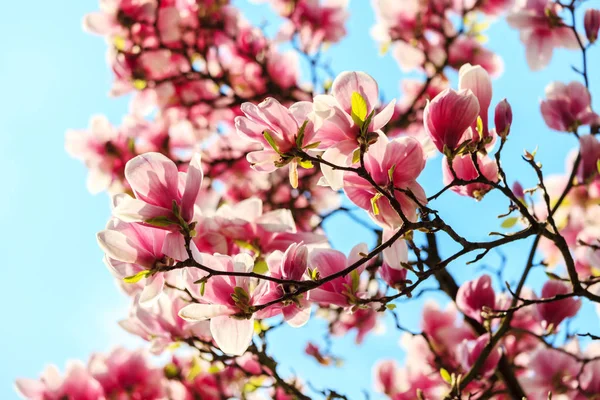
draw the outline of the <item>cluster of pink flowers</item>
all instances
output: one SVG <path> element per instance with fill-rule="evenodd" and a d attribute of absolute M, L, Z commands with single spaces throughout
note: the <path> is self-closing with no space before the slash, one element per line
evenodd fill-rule
<path fill-rule="evenodd" d="M 227 397 L 241 397 L 255 390 L 259 383 L 266 383 L 270 379 L 253 357 L 238 357 L 233 364 L 229 365 L 219 362 L 210 363 L 199 358 L 191 356 L 175 355 L 162 368 L 152 365 L 147 354 L 141 350 L 132 351 L 122 348 L 117 348 L 107 354 L 93 354 L 86 365 L 78 361 L 69 361 L 63 376 L 54 365 L 47 367 L 38 380 L 30 379 L 17 379 L 16 388 L 20 395 L 29 400 L 59 400 L 63 399 L 86 400 L 134 399 L 139 400 L 190 400 L 199 398 L 213 400 L 218 400 Z M 271 390 L 271 395 L 280 400 L 285 398 Z M 256 386 L 252 386 L 253 378 L 256 382 Z"/>
<path fill-rule="evenodd" d="M 532 399 L 547 399 L 549 393 L 576 400 L 600 396 L 600 353 L 594 344 L 582 351 L 564 325 L 580 311 L 583 297 L 598 300 L 597 278 L 600 274 L 600 143 L 596 137 L 600 125 L 588 87 L 587 65 L 579 72 L 586 83 L 551 83 L 541 104 L 541 115 L 549 128 L 578 138 L 580 150 L 567 161 L 568 175 L 542 178 L 541 166 L 528 151 L 524 157 L 540 178 L 534 188 L 524 189 L 518 181 L 510 189 L 499 158 L 513 128 L 512 107 L 506 99 L 492 104 L 492 78 L 504 69 L 501 59 L 482 45 L 483 29 L 475 14 L 496 17 L 508 12 L 508 24 L 520 30 L 531 70 L 547 66 L 555 48 L 579 48 L 584 54 L 598 38 L 600 11 L 587 10 L 584 19 L 585 38 L 563 19 L 565 10 L 575 18 L 575 2 L 565 7 L 551 0 L 436 0 L 374 0 L 377 22 L 372 33 L 384 48 L 390 46 L 403 71 L 417 69 L 427 80 L 403 80 L 401 100 L 384 101 L 376 80 L 365 72 L 347 70 L 318 88 L 321 52 L 346 36 L 347 0 L 270 0 L 284 22 L 273 40 L 248 22 L 228 0 L 102 0 L 101 11 L 85 16 L 84 29 L 103 36 L 109 44 L 108 62 L 114 74 L 113 95 L 134 92 L 130 112 L 117 127 L 102 116 L 93 116 L 88 130 L 67 132 L 66 150 L 89 168 L 88 189 L 95 193 L 107 190 L 112 196 L 112 216 L 97 238 L 109 271 L 132 302 L 128 316 L 119 323 L 123 329 L 149 343 L 149 352 L 158 356 L 182 344 L 197 351 L 194 357 L 176 355 L 162 368 L 152 366 L 144 352 L 118 349 L 107 355 L 95 354 L 86 365 L 71 362 L 63 378 L 55 368 L 48 368 L 39 380 L 18 379 L 17 390 L 30 400 L 193 399 L 249 398 L 256 391 L 279 400 L 305 397 L 298 380 L 281 379 L 265 344 L 272 317 L 298 329 L 317 315 L 327 320 L 331 337 L 355 332 L 358 345 L 380 325 L 380 316 L 395 309 L 394 299 L 413 297 L 419 284 L 431 277 L 454 300 L 444 309 L 429 301 L 423 309 L 420 333 L 405 333 L 406 367 L 384 360 L 375 367 L 376 389 L 393 399 L 469 397 L 505 399 L 522 392 Z M 509 199 L 508 217 L 526 226 L 514 235 L 495 232 L 502 239 L 472 242 L 447 224 L 431 204 L 446 190 L 478 200 L 495 188 Z M 444 267 L 475 250 L 477 263 L 493 248 L 536 235 L 537 239 L 518 290 L 501 291 L 488 274 L 458 285 Z M 324 222 L 339 211 L 368 226 L 378 238 L 375 247 L 357 243 L 347 254 L 332 248 Z M 522 287 L 534 261 L 538 240 L 548 267 L 572 257 L 568 280 L 552 273 L 538 293 Z M 419 181 L 428 160 L 442 154 L 440 180 L 444 186 L 437 194 L 427 193 Z M 460 250 L 444 260 L 435 237 L 445 232 Z M 298 52 L 313 66 L 313 87 L 301 85 Z M 310 342 L 304 351 L 325 367 L 337 359 Z M 448 68 L 459 72 L 456 91 L 445 74 Z M 275 46 L 289 41 L 296 51 L 281 53 Z M 370 218 L 372 224 L 353 215 L 357 211 Z M 344 195 L 350 206 L 340 206 Z M 558 332 L 568 339 L 558 342 Z"/>
<path fill-rule="evenodd" d="M 405 334 L 401 342 L 407 353 L 406 367 L 401 368 L 393 361 L 382 361 L 375 368 L 375 380 L 377 389 L 393 399 L 414 399 L 418 390 L 428 398 L 440 398 L 448 391 L 448 383 L 440 373 L 440 369 L 459 375 L 468 372 L 490 341 L 498 320 L 493 318 L 494 314 L 508 309 L 511 298 L 509 293 L 497 293 L 492 286 L 492 278 L 488 275 L 484 275 L 462 285 L 457 293 L 456 307 L 452 304 L 443 310 L 433 303 L 427 303 L 424 307 L 421 324 L 422 334 Z M 581 305 L 581 300 L 574 298 L 566 298 L 560 301 L 533 304 L 519 309 L 514 313 L 508 333 L 488 354 L 479 373 L 484 379 L 472 382 L 466 390 L 475 393 L 486 391 L 489 379 L 495 372 L 498 364 L 503 356 L 516 365 L 516 375 L 530 399 L 546 399 L 549 391 L 555 394 L 567 393 L 573 399 L 579 389 L 589 396 L 600 395 L 599 388 L 590 381 L 600 374 L 600 363 L 594 361 L 584 366 L 581 361 L 583 356 L 593 357 L 597 355 L 596 345 L 583 352 L 571 350 L 572 344 L 565 345 L 570 352 L 548 348 L 542 334 L 558 330 L 565 320 L 576 315 Z M 570 292 L 568 284 L 555 280 L 549 280 L 542 287 L 540 299 L 548 299 Z M 467 323 L 457 319 L 458 311 L 479 323 L 489 321 L 491 332 L 477 335 Z M 531 299 L 538 298 L 531 292 L 526 290 Z"/>

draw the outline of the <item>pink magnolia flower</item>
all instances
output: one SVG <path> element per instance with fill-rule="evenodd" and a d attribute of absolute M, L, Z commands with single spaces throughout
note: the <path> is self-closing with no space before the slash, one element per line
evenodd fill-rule
<path fill-rule="evenodd" d="M 571 28 L 565 25 L 558 14 L 561 8 L 557 3 L 549 0 L 526 0 L 521 7 L 507 16 L 507 21 L 512 27 L 520 30 L 520 37 L 526 48 L 526 56 L 529 67 L 533 70 L 538 70 L 547 66 L 551 60 L 554 48 L 561 47 L 571 49 L 578 48 L 577 40 Z"/>
<path fill-rule="evenodd" d="M 566 85 L 559 82 L 554 82 L 546 87 L 546 99 L 542 101 L 540 106 L 543 118 L 547 125 L 552 129 L 562 132 L 567 132 L 576 129 L 581 125 L 588 125 L 596 121 L 597 115 L 591 110 L 591 98 L 589 93 L 585 86 L 579 82 L 574 81 Z"/>
<path fill-rule="evenodd" d="M 538 400 L 547 399 L 549 391 L 554 395 L 565 394 L 571 399 L 577 386 L 577 379 L 580 369 L 580 363 L 570 355 L 554 349 L 549 349 L 545 347 L 540 347 L 530 355 L 529 360 L 525 366 L 528 370 L 527 375 L 520 378 L 523 388 L 531 399 Z"/>
<path fill-rule="evenodd" d="M 351 272 L 336 278 L 308 292 L 307 297 L 309 301 L 325 305 L 334 305 L 345 308 L 353 306 L 361 295 L 359 291 L 360 276 L 366 267 L 367 263 L 363 264 Z M 368 254 L 368 249 L 365 243 L 356 246 L 352 249 L 348 258 L 342 253 L 336 250 L 324 248 L 318 248 L 311 251 L 308 258 L 308 264 L 311 271 L 317 271 L 319 278 L 326 278 L 343 270 L 364 258 L 360 254 Z"/>
<path fill-rule="evenodd" d="M 405 240 L 401 239 L 398 239 L 389 247 L 383 250 L 383 263 L 379 270 L 379 272 L 383 280 L 392 287 L 400 289 L 406 284 L 407 269 L 402 264 L 408 262 L 408 247 Z M 384 229 L 382 235 L 382 241 L 386 242 L 393 236 L 395 232 L 388 229 Z"/>
<path fill-rule="evenodd" d="M 501 57 L 482 45 L 473 35 L 460 35 L 452 44 L 449 50 L 448 59 L 449 65 L 456 69 L 460 69 L 462 65 L 469 63 L 473 65 L 479 65 L 489 73 L 493 77 L 497 77 L 501 75 L 504 69 L 504 65 Z"/>
<path fill-rule="evenodd" d="M 218 347 L 225 353 L 235 355 L 242 355 L 249 345 L 254 331 L 254 318 L 253 306 L 264 303 L 268 289 L 265 281 L 242 276 L 217 275 L 212 277 L 206 282 L 205 291 L 201 296 L 202 303 L 192 303 L 182 308 L 179 313 L 182 318 L 189 321 L 201 321 L 210 320 L 210 331 Z M 247 254 L 239 254 L 234 257 L 223 256 L 219 255 L 196 254 L 197 261 L 214 269 L 229 272 L 251 272 L 254 266 L 254 260 Z M 192 290 L 197 291 L 197 285 Z"/>
<path fill-rule="evenodd" d="M 66 134 L 65 143 L 65 148 L 71 156 L 84 162 L 89 170 L 87 182 L 87 187 L 90 192 L 95 194 L 107 189 L 115 193 L 123 190 L 122 183 L 125 165 L 134 155 L 131 148 L 131 144 L 134 138 L 129 132 L 113 127 L 105 116 L 93 116 L 90 121 L 90 127 L 88 131 L 69 130 Z"/>
<path fill-rule="evenodd" d="M 459 69 L 459 81 L 458 86 L 459 90 L 470 90 L 477 99 L 479 104 L 479 118 L 481 118 L 482 126 L 481 139 L 491 136 L 488 129 L 488 112 L 492 97 L 492 83 L 489 75 L 481 66 L 477 65 L 465 64 Z M 471 127 L 474 141 L 479 141 L 477 130 L 477 123 L 474 123 Z"/>
<path fill-rule="evenodd" d="M 304 280 L 308 261 L 308 248 L 303 244 L 292 244 L 283 254 L 280 250 L 272 253 L 267 257 L 266 262 L 269 269 L 269 275 L 276 278 L 296 281 L 300 281 Z M 284 318 L 289 325 L 295 327 L 300 327 L 307 323 L 310 317 L 311 311 L 311 307 L 304 294 L 302 294 L 296 299 L 282 304 L 280 303 L 266 309 L 258 314 L 260 318 L 267 318 L 270 316 L 282 313 Z M 269 290 L 264 299 L 265 302 L 278 299 L 292 288 L 271 282 L 268 282 Z"/>
<path fill-rule="evenodd" d="M 399 365 L 393 360 L 381 360 L 373 367 L 375 386 L 377 391 L 385 394 L 391 398 L 395 393 L 399 378 Z"/>
<path fill-rule="evenodd" d="M 279 34 L 279 38 L 285 40 L 290 40 L 296 32 L 299 36 L 301 49 L 308 53 L 313 53 L 317 51 L 322 44 L 335 43 L 342 39 L 346 34 L 346 30 L 344 25 L 349 16 L 347 0 L 300 0 L 291 5 L 291 14 L 283 15 L 290 19 L 288 23 L 284 24 Z"/>
<path fill-rule="evenodd" d="M 535 305 L 539 320 L 542 322 L 542 326 L 546 329 L 551 327 L 555 330 L 559 326 L 561 322 L 567 318 L 574 317 L 581 307 L 582 301 L 573 297 L 550 302 L 539 303 Z M 548 280 L 544 285 L 541 292 L 541 298 L 546 299 L 572 292 L 572 288 L 567 283 L 557 280 Z"/>
<path fill-rule="evenodd" d="M 583 367 L 583 370 L 579 379 L 581 389 L 588 395 L 600 395 L 600 360 L 596 360 L 588 363 Z"/>
<path fill-rule="evenodd" d="M 430 301 L 425 304 L 422 312 L 421 329 L 434 342 L 439 354 L 445 354 L 450 359 L 454 359 L 456 348 L 465 339 L 471 340 L 475 338 L 471 329 L 463 324 L 457 325 L 457 309 L 450 303 L 445 310 L 441 310 L 436 303 Z"/>
<path fill-rule="evenodd" d="M 141 338 L 151 343 L 150 351 L 154 354 L 160 354 L 166 347 L 175 342 L 189 338 L 194 337 L 209 339 L 210 335 L 209 324 L 205 321 L 199 321 L 187 322 L 178 315 L 179 310 L 189 303 L 183 299 L 179 291 L 172 290 L 159 297 L 158 300 L 149 307 L 140 307 L 138 299 L 135 299 L 131 308 L 128 318 L 123 320 L 119 321 L 119 325 L 128 332 Z"/>
<path fill-rule="evenodd" d="M 598 163 L 600 159 L 600 143 L 594 135 L 582 135 L 579 140 L 580 144 L 581 160 L 577 176 L 580 182 L 588 182 L 593 179 L 598 175 Z"/>
<path fill-rule="evenodd" d="M 587 37 L 590 43 L 594 43 L 598 37 L 598 32 L 600 28 L 600 10 L 590 8 L 586 10 L 584 18 L 584 28 L 586 33 L 586 37 Z"/>
<path fill-rule="evenodd" d="M 323 159 L 336 165 L 345 166 L 352 163 L 352 155 L 359 146 L 358 140 L 364 123 L 372 113 L 369 126 L 365 129 L 369 132 L 376 132 L 388 123 L 392 116 L 394 111 L 395 100 L 391 102 L 380 111 L 379 106 L 379 92 L 377 82 L 370 76 L 363 72 L 350 72 L 346 71 L 338 75 L 333 83 L 330 95 L 319 95 L 314 98 L 313 106 L 314 110 L 312 116 L 317 134 L 315 140 L 319 142 L 321 148 L 326 149 L 322 156 Z M 333 169 L 329 166 L 321 164 L 324 180 L 323 184 L 330 186 L 335 190 L 341 189 L 343 185 L 343 171 Z M 357 109 L 353 110 L 353 100 Z"/>
<path fill-rule="evenodd" d="M 163 370 L 159 368 L 154 368 L 149 364 L 147 356 L 144 351 L 130 351 L 123 348 L 117 348 L 107 355 L 101 354 L 94 354 L 90 359 L 88 367 L 90 373 L 101 385 L 107 398 L 117 400 L 139 399 L 152 400 L 164 399 L 164 375 Z"/>
<path fill-rule="evenodd" d="M 425 130 L 439 151 L 443 153 L 445 148 L 451 151 L 455 151 L 465 141 L 473 137 L 469 129 L 475 124 L 480 111 L 479 101 L 471 90 L 461 90 L 457 92 L 450 88 L 445 90 L 435 97 L 425 108 L 423 116 Z"/>
<path fill-rule="evenodd" d="M 494 290 L 491 285 L 491 277 L 486 274 L 474 280 L 464 283 L 459 289 L 457 293 L 456 300 L 457 307 L 466 315 L 481 323 L 483 319 L 481 313 L 484 307 L 491 309 L 494 309 L 496 300 Z"/>
<path fill-rule="evenodd" d="M 359 308 L 352 313 L 346 312 L 341 313 L 338 319 L 333 322 L 331 326 L 331 331 L 334 336 L 342 336 L 346 334 L 350 331 L 356 329 L 357 333 L 355 340 L 356 344 L 361 344 L 368 333 L 372 331 L 376 327 L 377 321 L 377 312 L 374 305 L 370 305 L 366 308 Z"/>
<path fill-rule="evenodd" d="M 194 215 L 194 206 L 199 199 L 200 189 L 203 178 L 199 153 L 193 156 L 186 173 L 179 172 L 174 162 L 160 153 L 148 153 L 138 156 L 128 162 L 125 169 L 125 176 L 136 198 L 126 196 L 122 198 L 113 210 L 113 215 L 124 222 L 139 222 L 171 231 L 165 237 L 163 248 L 170 257 L 180 260 L 187 258 L 185 248 L 184 238 L 181 233 L 181 229 L 189 229 Z"/>
<path fill-rule="evenodd" d="M 24 398 L 28 400 L 61 400 L 65 399 L 82 400 L 105 400 L 106 398 L 102 387 L 98 381 L 93 378 L 82 363 L 75 361 L 70 361 L 67 363 L 65 375 L 61 376 L 57 368 L 52 365 L 47 367 L 42 374 L 39 380 L 20 378 L 16 380 L 16 388 L 18 393 Z"/>
<path fill-rule="evenodd" d="M 174 279 L 181 273 L 177 271 L 163 272 L 157 271 L 162 267 L 174 265 L 174 259 L 166 255 L 170 249 L 164 247 L 169 244 L 165 239 L 169 232 L 135 223 L 127 223 L 113 218 L 108 223 L 106 229 L 97 234 L 97 238 L 100 248 L 106 253 L 105 262 L 108 267 L 118 279 L 130 278 L 134 280 L 138 277 L 146 281 L 138 301 L 145 305 L 151 304 L 161 294 L 167 277 Z M 140 275 L 145 271 L 147 275 Z"/>
<path fill-rule="evenodd" d="M 469 371 L 480 356 L 488 344 L 491 336 L 485 333 L 475 340 L 465 340 L 459 345 L 457 350 L 461 365 L 465 371 Z M 502 349 L 496 346 L 490 353 L 485 360 L 479 372 L 483 376 L 487 378 L 494 374 L 498 363 L 502 355 Z"/>
<path fill-rule="evenodd" d="M 152 23 L 154 18 L 156 7 L 156 2 L 151 0 L 104 0 L 100 2 L 100 11 L 88 14 L 84 17 L 83 24 L 84 29 L 89 32 L 100 35 L 110 35 L 121 31 L 123 23 L 128 24 L 132 24 L 136 22 L 147 22 Z"/>
<path fill-rule="evenodd" d="M 299 159 L 293 154 L 293 150 L 309 147 L 314 144 L 315 132 L 312 122 L 308 121 L 308 116 L 312 109 L 312 105 L 308 102 L 299 102 L 292 105 L 289 109 L 283 106 L 274 98 L 268 98 L 259 104 L 246 103 L 242 104 L 241 109 L 245 116 L 235 117 L 235 126 L 239 134 L 253 141 L 263 145 L 263 150 L 251 152 L 247 155 L 247 159 L 255 170 L 265 172 L 271 172 L 278 168 L 289 164 L 290 182 L 295 189 L 298 185 L 298 176 L 297 167 Z"/>
<path fill-rule="evenodd" d="M 509 134 L 512 123 L 512 109 L 510 105 L 505 98 L 496 105 L 494 119 L 495 126 L 496 132 L 500 137 L 505 137 Z"/>
<path fill-rule="evenodd" d="M 377 185 L 384 188 L 391 186 L 395 188 L 394 195 L 400 206 L 402 212 L 407 219 L 413 221 L 417 218 L 417 204 L 410 196 L 402 191 L 410 191 L 422 206 L 427 203 L 427 197 L 422 187 L 417 183 L 416 179 L 425 166 L 425 160 L 422 148 L 418 141 L 410 137 L 402 137 L 392 140 L 387 139 L 386 135 L 379 135 L 377 142 L 370 146 L 368 151 L 364 156 L 365 168 Z M 396 228 L 403 224 L 403 219 L 393 207 L 387 198 L 382 196 L 367 180 L 352 172 L 345 172 L 344 177 L 344 190 L 349 199 L 358 206 L 368 211 L 371 218 L 383 227 Z"/>
<path fill-rule="evenodd" d="M 199 216 L 198 223 L 203 228 L 193 240 L 198 249 L 202 252 L 228 254 L 234 254 L 240 252 L 242 248 L 253 248 L 263 254 L 267 254 L 277 250 L 284 251 L 292 244 L 302 242 L 308 245 L 317 245 L 326 243 L 328 239 L 323 235 L 311 232 L 300 232 L 297 228 L 291 211 L 287 209 L 279 209 L 263 213 L 263 203 L 259 198 L 252 197 L 234 204 L 222 204 L 211 216 L 208 212 L 204 216 Z"/>
<path fill-rule="evenodd" d="M 484 0 L 479 3 L 478 9 L 487 15 L 496 16 L 503 13 L 503 12 L 507 11 L 512 7 L 515 0 Z M 467 2 L 467 9 L 471 3 L 476 3 L 476 1 L 471 0 L 471 2 Z"/>
<path fill-rule="evenodd" d="M 470 154 L 455 157 L 452 161 L 452 166 L 457 178 L 466 181 L 474 180 L 478 178 L 479 174 L 472 159 Z M 454 186 L 450 189 L 459 195 L 472 197 L 479 201 L 493 187 L 484 183 L 469 183 L 465 185 Z M 495 161 L 488 156 L 477 153 L 477 162 L 480 171 L 487 180 L 494 182 L 498 182 L 498 169 Z M 442 165 L 443 179 L 444 186 L 450 184 L 454 179 L 454 175 L 449 165 L 448 159 L 444 158 Z"/>

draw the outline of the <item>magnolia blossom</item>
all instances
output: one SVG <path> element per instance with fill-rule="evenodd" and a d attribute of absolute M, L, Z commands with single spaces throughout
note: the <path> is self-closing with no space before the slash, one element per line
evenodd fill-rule
<path fill-rule="evenodd" d="M 456 303 L 458 308 L 466 315 L 481 323 L 483 319 L 481 313 L 485 307 L 490 309 L 494 309 L 496 300 L 494 290 L 491 285 L 491 277 L 486 274 L 474 280 L 465 283 L 460 287 L 456 296 Z"/>
<path fill-rule="evenodd" d="M 57 368 L 53 365 L 47 367 L 42 374 L 39 380 L 21 378 L 16 380 L 16 388 L 20 395 L 29 400 L 60 400 L 64 399 L 99 400 L 106 400 L 101 384 L 93 378 L 82 363 L 70 361 L 67 365 L 65 375 L 61 376 Z"/>
<path fill-rule="evenodd" d="M 571 398 L 575 395 L 575 390 L 577 386 L 577 377 L 581 367 L 579 362 L 575 358 L 570 355 L 554 349 L 548 349 L 543 346 L 534 351 L 526 365 L 528 373 L 520 379 L 522 385 L 529 397 L 536 400 L 548 399 L 548 392 L 559 394 L 565 394 Z"/>
<path fill-rule="evenodd" d="M 587 9 L 585 13 L 584 20 L 584 26 L 586 35 L 590 43 L 594 43 L 598 37 L 598 32 L 600 28 L 600 10 L 594 9 Z"/>
<path fill-rule="evenodd" d="M 256 170 L 264 172 L 272 172 L 277 168 L 289 164 L 290 182 L 294 188 L 298 186 L 298 176 L 297 167 L 299 158 L 294 155 L 293 150 L 299 150 L 309 147 L 313 147 L 315 134 L 313 124 L 308 120 L 308 116 L 312 109 L 312 105 L 308 102 L 298 102 L 288 109 L 280 104 L 276 99 L 268 98 L 257 105 L 250 103 L 244 103 L 241 108 L 246 117 L 236 117 L 235 123 L 238 133 L 253 141 L 263 145 L 263 150 L 248 153 L 247 158 L 250 163 Z"/>
<path fill-rule="evenodd" d="M 373 304 L 365 308 L 359 308 L 351 313 L 342 313 L 339 318 L 332 323 L 331 328 L 332 334 L 336 336 L 342 336 L 352 330 L 356 330 L 357 332 L 355 343 L 360 344 L 363 342 L 367 334 L 376 328 L 377 322 L 377 313 L 376 308 Z"/>
<path fill-rule="evenodd" d="M 254 313 L 251 307 L 264 303 L 268 291 L 268 287 L 263 279 L 258 282 L 254 279 L 242 276 L 217 275 L 207 280 L 204 292 L 201 296 L 202 303 L 192 303 L 182 308 L 178 314 L 187 321 L 201 321 L 210 320 L 210 331 L 216 343 L 223 352 L 234 355 L 240 355 L 244 353 L 249 345 L 254 331 Z M 196 254 L 197 261 L 214 269 L 226 272 L 251 272 L 254 266 L 254 260 L 247 254 L 239 254 L 234 257 L 217 255 L 213 256 Z M 198 290 L 196 285 L 192 290 Z"/>
<path fill-rule="evenodd" d="M 496 106 L 495 110 L 494 121 L 496 132 L 499 136 L 505 137 L 509 134 L 512 123 L 512 109 L 510 105 L 506 99 L 502 99 Z"/>
<path fill-rule="evenodd" d="M 293 244 L 283 253 L 280 251 L 275 251 L 268 256 L 266 262 L 269 270 L 270 276 L 281 279 L 296 281 L 304 280 L 308 261 L 308 248 L 303 244 Z M 299 327 L 307 323 L 310 317 L 311 312 L 311 308 L 304 294 L 289 302 L 274 305 L 261 314 L 262 318 L 277 314 L 282 313 L 284 318 L 290 326 Z M 269 282 L 269 290 L 264 300 L 275 300 L 284 295 L 287 291 L 292 290 L 293 286 L 285 286 L 277 284 L 273 282 Z"/>
<path fill-rule="evenodd" d="M 209 324 L 205 321 L 186 321 L 179 316 L 178 312 L 187 304 L 178 291 L 172 291 L 166 293 L 158 298 L 150 307 L 143 307 L 138 304 L 138 299 L 135 298 L 127 319 L 119 321 L 119 325 L 128 332 L 141 338 L 151 343 L 150 351 L 155 354 L 159 354 L 167 347 L 174 342 L 188 338 L 194 337 L 205 338 L 210 338 Z"/>
<path fill-rule="evenodd" d="M 101 384 L 107 399 L 119 399 L 136 398 L 152 400 L 158 400 L 164 397 L 164 384 L 162 380 L 164 376 L 162 369 L 153 367 L 149 364 L 147 354 L 143 351 L 130 351 L 123 348 L 116 348 L 108 354 L 94 354 L 90 359 L 88 368 L 91 374 Z"/>
<path fill-rule="evenodd" d="M 580 308 L 582 303 L 580 299 L 576 299 L 573 297 L 558 300 L 558 301 L 538 303 L 535 306 L 538 316 L 544 328 L 549 329 L 556 329 L 561 322 L 565 319 L 576 315 Z M 572 288 L 568 284 L 558 280 L 549 280 L 544 285 L 541 292 L 541 296 L 544 300 L 559 295 L 563 295 L 572 292 Z"/>
<path fill-rule="evenodd" d="M 470 154 L 456 157 L 452 160 L 452 170 L 447 158 L 444 158 L 442 165 L 443 179 L 444 185 L 448 185 L 456 178 L 466 181 L 471 181 L 476 179 L 480 176 L 480 172 L 486 179 L 492 182 L 498 182 L 498 168 L 495 161 L 488 156 L 478 153 L 476 154 L 479 171 L 477 169 L 472 159 Z M 480 200 L 492 187 L 488 184 L 475 182 L 451 187 L 451 190 L 463 196 L 468 196 Z"/>
<path fill-rule="evenodd" d="M 342 253 L 336 250 L 330 249 L 315 249 L 309 253 L 308 261 L 309 269 L 317 272 L 320 279 L 326 278 L 338 273 L 339 276 L 308 292 L 308 298 L 309 301 L 325 305 L 333 305 L 346 308 L 353 306 L 362 295 L 359 289 L 361 274 L 367 266 L 367 262 L 364 262 L 351 272 L 341 275 L 342 271 L 363 259 L 363 255 L 367 255 L 368 251 L 366 244 L 359 244 L 352 249 L 348 258 Z"/>
<path fill-rule="evenodd" d="M 458 92 L 450 88 L 445 90 L 435 97 L 425 108 L 423 117 L 425 130 L 433 142 L 440 152 L 444 153 L 446 149 L 453 151 L 457 150 L 461 144 L 472 137 L 471 128 L 475 123 L 480 112 L 480 107 L 478 99 L 471 90 L 465 89 L 458 91 Z"/>
<path fill-rule="evenodd" d="M 489 345 L 490 335 L 485 334 L 474 340 L 469 341 L 465 339 L 459 346 L 458 351 L 461 364 L 465 371 L 469 371 L 481 355 L 484 350 Z M 502 355 L 502 350 L 498 347 L 494 347 L 486 358 L 481 369 L 479 371 L 480 374 L 485 377 L 489 377 L 494 374 L 498 363 Z"/>
<path fill-rule="evenodd" d="M 120 182 L 123 176 L 125 163 L 134 157 L 131 146 L 133 138 L 127 131 L 113 127 L 105 116 L 93 116 L 90 121 L 90 127 L 88 131 L 69 130 L 66 134 L 65 145 L 67 152 L 73 157 L 81 160 L 85 163 L 89 170 L 87 182 L 87 188 L 93 195 L 109 188 L 113 192 L 118 192 L 121 188 Z"/>
<path fill-rule="evenodd" d="M 97 238 L 99 245 L 105 253 L 105 263 L 118 279 L 124 279 L 131 282 L 145 277 L 145 284 L 139 299 L 141 303 L 147 305 L 156 300 L 161 293 L 168 275 L 177 280 L 177 271 L 165 273 L 159 271 L 161 267 L 166 267 L 174 265 L 174 260 L 165 254 L 170 250 L 165 248 L 167 231 L 134 223 L 126 223 L 114 218 L 109 221 L 105 230 L 98 233 Z"/>
<path fill-rule="evenodd" d="M 558 82 L 554 82 L 546 87 L 546 99 L 541 102 L 541 110 L 545 123 L 552 129 L 563 132 L 567 132 L 576 129 L 581 125 L 588 125 L 596 122 L 598 116 L 591 110 L 591 98 L 589 92 L 583 84 L 576 81 L 566 84 Z"/>
<path fill-rule="evenodd" d="M 280 7 L 282 13 L 289 21 L 281 29 L 278 35 L 280 39 L 287 40 L 291 39 L 294 34 L 298 34 L 300 40 L 301 48 L 308 53 L 315 53 L 322 44 L 336 43 L 346 35 L 346 29 L 344 25 L 349 16 L 347 9 L 348 5 L 348 0 L 301 0 L 295 2 L 287 7 Z"/>
<path fill-rule="evenodd" d="M 580 146 L 581 160 L 577 176 L 580 182 L 588 182 L 598 176 L 599 172 L 600 150 L 600 141 L 593 135 L 582 135 L 579 140 Z"/>
<path fill-rule="evenodd" d="M 316 140 L 320 143 L 320 147 L 326 149 L 322 156 L 323 159 L 335 165 L 347 166 L 353 163 L 352 158 L 353 153 L 359 146 L 359 136 L 365 127 L 367 132 L 376 132 L 386 125 L 392 117 L 394 110 L 395 100 L 391 102 L 381 110 L 378 108 L 379 100 L 379 90 L 376 81 L 370 76 L 363 72 L 346 72 L 339 74 L 333 82 L 330 95 L 319 95 L 314 98 L 312 117 L 314 121 L 316 133 Z M 336 191 L 343 187 L 343 172 L 332 168 L 322 162 L 321 167 L 324 177 L 324 183 Z M 366 121 L 370 121 L 368 127 L 363 126 Z M 368 139 L 363 137 L 363 141 Z"/>
<path fill-rule="evenodd" d="M 399 212 L 400 211 L 407 220 L 415 221 L 417 217 L 417 206 L 427 204 L 427 198 L 423 189 L 416 180 L 425 166 L 425 159 L 421 145 L 418 141 L 410 137 L 402 137 L 389 141 L 386 136 L 380 134 L 377 142 L 369 147 L 369 151 L 364 156 L 364 165 L 374 182 L 382 188 L 393 187 L 393 194 L 399 205 L 401 210 L 396 210 L 387 198 L 374 188 L 370 182 L 353 172 L 345 172 L 344 177 L 344 190 L 350 200 L 358 206 L 368 211 L 372 219 L 383 227 L 396 228 L 403 224 L 403 219 Z"/>
<path fill-rule="evenodd" d="M 482 67 L 477 65 L 465 64 L 459 69 L 459 81 L 458 86 L 459 90 L 470 90 L 477 99 L 479 106 L 479 112 L 478 116 L 481 120 L 481 133 L 477 132 L 477 124 L 475 123 L 472 127 L 473 140 L 478 142 L 480 138 L 474 134 L 476 132 L 484 139 L 490 136 L 488 128 L 488 112 L 492 97 L 492 84 L 488 73 Z"/>
<path fill-rule="evenodd" d="M 558 4 L 550 0 L 524 0 L 520 8 L 508 15 L 507 20 L 511 26 L 520 30 L 520 37 L 526 48 L 526 56 L 529 67 L 533 70 L 538 70 L 547 66 L 551 60 L 554 48 L 564 48 L 573 49 L 578 48 L 578 44 L 577 39 L 570 27 L 566 26 L 558 14 L 561 8 Z"/>

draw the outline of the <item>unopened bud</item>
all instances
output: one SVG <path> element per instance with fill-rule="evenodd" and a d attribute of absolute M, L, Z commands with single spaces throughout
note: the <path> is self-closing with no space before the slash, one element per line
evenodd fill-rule
<path fill-rule="evenodd" d="M 594 9 L 587 9 L 584 18 L 584 26 L 587 37 L 590 43 L 594 43 L 597 40 L 600 27 L 600 10 Z"/>
<path fill-rule="evenodd" d="M 503 138 L 505 138 L 509 133 L 512 122 L 512 109 L 506 98 L 498 103 L 495 109 L 495 113 L 494 120 L 497 134 Z"/>

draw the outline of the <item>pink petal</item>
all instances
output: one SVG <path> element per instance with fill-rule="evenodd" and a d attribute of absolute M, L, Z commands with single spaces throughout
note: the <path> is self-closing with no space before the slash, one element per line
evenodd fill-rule
<path fill-rule="evenodd" d="M 139 302 L 143 307 L 147 307 L 151 306 L 155 303 L 162 292 L 164 285 L 165 281 L 163 273 L 158 273 L 153 276 L 146 279 L 146 284 L 140 295 Z"/>
<path fill-rule="evenodd" d="M 340 104 L 343 110 L 350 114 L 351 112 L 351 97 L 354 92 L 358 93 L 366 100 L 368 112 L 371 112 L 379 101 L 379 95 L 377 82 L 369 75 L 363 72 L 353 72 L 345 71 L 337 76 L 332 85 L 332 94 Z"/>
<path fill-rule="evenodd" d="M 162 154 L 158 153 L 147 153 L 135 157 L 127 163 L 125 170 L 125 175 L 129 184 L 136 195 L 136 197 L 152 205 L 160 206 L 170 209 L 172 205 L 172 200 L 178 200 L 178 171 L 174 162 Z"/>

